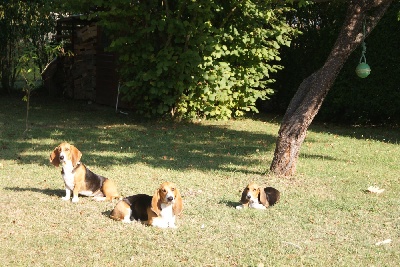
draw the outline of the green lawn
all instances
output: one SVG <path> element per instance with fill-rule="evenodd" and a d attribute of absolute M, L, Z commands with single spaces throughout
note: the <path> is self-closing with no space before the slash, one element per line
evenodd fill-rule
<path fill-rule="evenodd" d="M 29 138 L 22 138 L 25 127 L 25 103 L 19 99 L 2 96 L 0 100 L 0 247 L 0 261 L 2 266 L 253 266 L 397 266 L 400 261 L 400 128 L 360 127 L 342 127 L 335 125 L 313 124 L 302 147 L 296 177 L 282 178 L 268 174 L 280 120 L 262 116 L 224 122 L 204 121 L 197 123 L 181 123 L 139 120 L 131 115 L 115 114 L 113 108 L 73 101 L 33 97 L 31 105 Z M 184 201 L 184 213 L 177 221 L 178 229 L 162 229 L 144 226 L 138 223 L 126 224 L 109 219 L 108 215 L 116 203 L 94 201 L 83 196 L 77 204 L 61 201 L 64 189 L 60 171 L 49 163 L 49 154 L 61 141 L 68 141 L 77 146 L 83 154 L 82 161 L 96 173 L 113 179 L 124 196 L 140 193 L 152 194 L 162 181 L 176 182 Z M 281 190 L 281 201 L 275 206 L 266 210 L 235 210 L 242 190 L 250 180 Z M 364 192 L 371 184 L 386 189 L 379 195 Z M 386 239 L 392 239 L 390 244 L 375 245 Z"/>

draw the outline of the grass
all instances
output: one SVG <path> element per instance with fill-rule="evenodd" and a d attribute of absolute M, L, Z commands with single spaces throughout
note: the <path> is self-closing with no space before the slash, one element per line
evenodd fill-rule
<path fill-rule="evenodd" d="M 397 266 L 400 261 L 400 152 L 398 128 L 363 127 L 343 127 L 335 125 L 313 124 L 302 147 L 296 176 L 288 178 L 276 177 L 267 173 L 273 155 L 279 120 L 262 116 L 225 122 L 205 121 L 197 123 L 176 123 L 164 121 L 143 121 L 128 115 L 117 115 L 112 108 L 71 101 L 42 98 L 32 97 L 29 138 L 22 137 L 25 126 L 25 103 L 19 99 L 8 97 L 0 98 L 0 240 L 0 262 L 7 266 L 270 266 Z M 49 164 L 48 156 L 61 141 L 68 141 L 76 145 L 83 153 L 82 161 L 97 173 L 113 179 L 124 196 L 140 193 L 151 194 L 161 182 L 168 180 L 177 184 L 184 198 L 184 214 L 177 220 L 178 230 L 147 227 L 137 223 L 125 224 L 108 219 L 108 215 L 116 202 L 96 202 L 83 196 L 77 204 L 61 201 L 64 191 L 60 171 Z M 275 187 L 281 191 L 281 202 L 267 211 L 235 210 L 242 190 L 249 181 Z M 386 190 L 380 195 L 366 193 L 365 189 L 371 185 L 376 185 Z M 379 246 L 375 243 L 391 238 L 392 243 Z"/>

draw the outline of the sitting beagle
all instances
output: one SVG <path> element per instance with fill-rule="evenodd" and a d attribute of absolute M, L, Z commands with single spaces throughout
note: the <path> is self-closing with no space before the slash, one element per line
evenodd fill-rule
<path fill-rule="evenodd" d="M 253 183 L 248 184 L 246 188 L 243 190 L 241 200 L 242 205 L 236 206 L 236 209 L 240 209 L 248 207 L 258 209 L 265 209 L 270 206 L 274 205 L 275 203 L 279 201 L 280 197 L 280 192 L 276 189 L 271 187 L 267 187 L 263 189 L 259 187 L 256 183 L 252 182 Z"/>
<path fill-rule="evenodd" d="M 181 214 L 183 207 L 182 198 L 174 183 L 168 182 L 163 182 L 155 192 L 153 196 L 142 194 L 133 195 L 125 198 L 119 202 L 117 204 L 110 215 L 112 219 L 128 223 L 134 220 L 140 221 L 148 225 L 156 226 L 162 228 L 176 228 L 175 221 L 176 217 Z"/>
<path fill-rule="evenodd" d="M 50 161 L 55 167 L 62 166 L 62 170 L 61 173 L 64 180 L 66 196 L 61 198 L 64 200 L 70 200 L 71 191 L 73 195 L 72 200 L 75 203 L 79 201 L 78 194 L 86 196 L 92 196 L 97 200 L 111 200 L 119 197 L 115 184 L 109 179 L 93 173 L 83 164 L 80 161 L 82 154 L 76 147 L 66 142 L 64 142 L 57 146 L 50 155 Z"/>

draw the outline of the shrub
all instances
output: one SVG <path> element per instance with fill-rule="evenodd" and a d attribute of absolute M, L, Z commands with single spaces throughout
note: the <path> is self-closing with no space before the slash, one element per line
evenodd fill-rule
<path fill-rule="evenodd" d="M 185 0 L 169 1 L 139 1 L 135 2 L 120 0 L 116 1 L 100 1 L 103 11 L 96 11 L 95 16 L 101 19 L 101 24 L 107 30 L 111 43 L 109 50 L 119 53 L 119 68 L 123 91 L 127 100 L 131 102 L 137 111 L 147 116 L 162 115 L 170 112 L 175 116 L 182 118 L 198 118 L 202 117 L 224 119 L 242 115 L 247 111 L 257 111 L 255 104 L 257 99 L 266 99 L 273 91 L 269 85 L 274 82 L 270 75 L 282 68 L 278 63 L 279 59 L 279 48 L 283 45 L 289 45 L 291 36 L 296 32 L 284 22 L 285 9 L 274 6 L 268 1 L 204 1 Z"/>

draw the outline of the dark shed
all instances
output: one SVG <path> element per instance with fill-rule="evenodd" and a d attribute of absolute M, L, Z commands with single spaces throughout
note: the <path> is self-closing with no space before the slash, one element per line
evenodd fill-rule
<path fill-rule="evenodd" d="M 55 38 L 57 42 L 64 42 L 64 52 L 71 51 L 71 55 L 65 54 L 54 59 L 45 69 L 42 74 L 45 86 L 52 95 L 63 95 L 75 99 L 80 99 L 89 100 L 97 103 L 114 106 L 116 103 L 118 92 L 118 78 L 115 54 L 107 52 L 104 50 L 107 41 L 101 29 L 95 21 L 82 20 L 79 16 L 71 16 L 57 20 L 56 33 Z"/>

